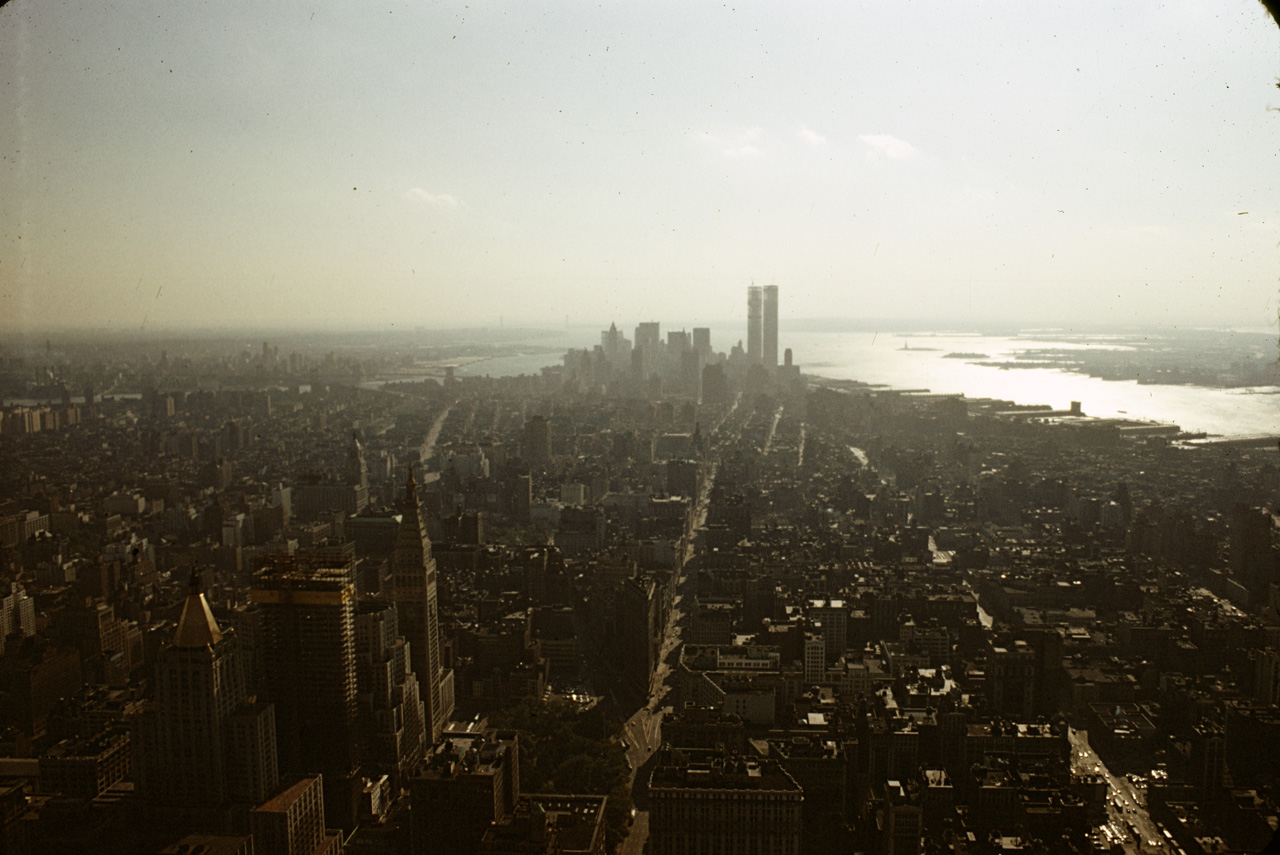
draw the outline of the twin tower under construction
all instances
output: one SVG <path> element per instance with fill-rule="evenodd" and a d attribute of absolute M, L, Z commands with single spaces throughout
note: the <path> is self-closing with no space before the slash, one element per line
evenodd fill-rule
<path fill-rule="evenodd" d="M 748 322 L 747 355 L 752 364 L 762 364 L 768 369 L 775 369 L 778 365 L 778 285 L 759 286 L 752 284 L 748 289 Z"/>

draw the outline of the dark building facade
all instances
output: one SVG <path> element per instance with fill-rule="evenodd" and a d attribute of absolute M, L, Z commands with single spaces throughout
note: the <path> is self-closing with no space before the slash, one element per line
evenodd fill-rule
<path fill-rule="evenodd" d="M 438 621 L 437 569 L 430 542 L 423 522 L 413 473 L 410 469 L 402 511 L 402 520 L 393 558 L 392 596 L 397 606 L 401 631 L 410 646 L 410 656 L 414 673 L 418 676 L 426 717 L 426 734 L 430 744 L 438 740 L 454 707 L 453 672 L 445 668 L 440 645 Z"/>

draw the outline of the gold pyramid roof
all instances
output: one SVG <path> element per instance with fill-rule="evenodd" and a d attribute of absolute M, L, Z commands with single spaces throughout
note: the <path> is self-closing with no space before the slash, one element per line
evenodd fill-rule
<path fill-rule="evenodd" d="M 198 648 L 215 645 L 222 640 L 222 634 L 218 627 L 210 608 L 202 592 L 198 569 L 193 569 L 189 585 L 189 590 L 174 638 L 174 646 L 184 648 Z"/>

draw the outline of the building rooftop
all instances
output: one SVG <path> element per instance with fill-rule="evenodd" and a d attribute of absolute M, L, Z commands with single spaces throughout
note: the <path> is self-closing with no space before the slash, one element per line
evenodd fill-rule
<path fill-rule="evenodd" d="M 262 812 L 282 813 L 287 812 L 306 790 L 315 784 L 317 779 L 313 777 L 308 777 L 300 780 L 268 801 L 256 808 L 255 811 Z"/>
<path fill-rule="evenodd" d="M 202 592 L 200 576 L 198 569 L 193 569 L 191 574 L 188 594 L 178 624 L 173 643 L 178 648 L 199 648 L 215 645 L 222 640 L 222 634 L 218 627 L 211 610 Z"/>
<path fill-rule="evenodd" d="M 685 752 L 673 752 L 654 768 L 649 789 L 761 790 L 800 793 L 801 789 L 791 776 L 775 761 L 732 757 L 709 756 L 705 753 L 688 752 L 686 756 L 696 756 L 700 759 L 680 761 Z"/>

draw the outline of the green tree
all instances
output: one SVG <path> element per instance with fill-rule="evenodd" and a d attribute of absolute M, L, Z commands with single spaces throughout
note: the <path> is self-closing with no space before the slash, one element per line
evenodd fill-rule
<path fill-rule="evenodd" d="M 574 704 L 558 700 L 546 702 L 529 697 L 490 715 L 489 722 L 494 727 L 520 731 L 520 783 L 522 792 L 603 795 L 608 797 L 605 810 L 606 845 L 611 852 L 626 835 L 632 807 L 626 751 L 609 736 L 616 735 L 621 726 L 596 709 L 582 714 Z"/>

